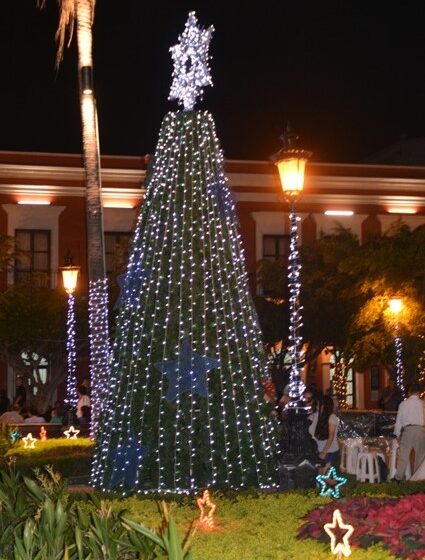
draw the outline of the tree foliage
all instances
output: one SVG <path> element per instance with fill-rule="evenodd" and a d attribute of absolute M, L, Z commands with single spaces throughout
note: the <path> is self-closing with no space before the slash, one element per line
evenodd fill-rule
<path fill-rule="evenodd" d="M 16 250 L 15 249 L 15 241 L 13 237 L 8 236 L 4 235 L 0 235 L 0 272 L 5 271 L 12 264 L 15 257 Z"/>
<path fill-rule="evenodd" d="M 306 361 L 312 362 L 322 350 L 328 347 L 338 347 L 346 360 L 353 357 L 356 370 L 361 371 L 374 364 L 381 363 L 391 370 L 394 360 L 394 341 L 396 321 L 388 309 L 389 299 L 395 295 L 403 298 L 403 309 L 397 320 L 400 335 L 403 341 L 403 362 L 409 379 L 416 374 L 417 363 L 425 348 L 424 340 L 425 326 L 424 314 L 425 296 L 425 225 L 412 230 L 399 220 L 383 235 L 369 239 L 366 243 L 360 244 L 357 238 L 350 230 L 337 225 L 332 233 L 321 235 L 316 242 L 301 248 L 302 270 L 301 283 L 301 302 L 303 306 L 303 337 L 308 346 Z M 264 281 L 272 283 L 281 270 L 281 263 L 269 263 L 266 268 L 261 268 Z M 261 305 L 257 307 L 262 325 L 267 324 L 267 320 L 263 315 L 265 309 Z M 273 342 L 268 336 L 275 336 L 275 332 L 264 330 L 265 342 Z M 287 316 L 287 300 L 281 309 Z"/>
<path fill-rule="evenodd" d="M 0 294 L 0 361 L 7 363 L 14 368 L 15 373 L 24 377 L 28 397 L 42 411 L 51 403 L 54 393 L 58 386 L 65 378 L 67 370 L 66 349 L 66 329 L 67 313 L 66 296 L 61 291 L 43 287 L 39 287 L 32 281 L 17 284 Z M 46 380 L 40 379 L 39 370 L 43 365 L 45 359 L 48 363 Z M 36 388 L 36 396 L 30 395 L 29 387 Z"/>

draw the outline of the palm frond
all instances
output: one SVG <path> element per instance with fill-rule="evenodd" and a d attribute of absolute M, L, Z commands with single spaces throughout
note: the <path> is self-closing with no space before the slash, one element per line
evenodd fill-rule
<path fill-rule="evenodd" d="M 57 43 L 56 68 L 58 68 L 63 58 L 67 32 L 68 34 L 68 38 L 66 46 L 69 47 L 73 37 L 75 18 L 76 18 L 77 4 L 79 0 L 58 0 L 59 10 L 59 22 L 55 37 Z M 93 23 L 96 0 L 88 0 L 91 6 L 91 19 Z M 37 7 L 42 10 L 46 4 L 46 0 L 37 0 Z"/>

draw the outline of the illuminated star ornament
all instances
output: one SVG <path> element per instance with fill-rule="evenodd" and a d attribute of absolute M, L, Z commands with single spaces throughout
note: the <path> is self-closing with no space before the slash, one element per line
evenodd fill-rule
<path fill-rule="evenodd" d="M 21 436 L 20 432 L 17 430 L 15 430 L 11 432 L 10 437 L 11 440 L 14 444 Z"/>
<path fill-rule="evenodd" d="M 27 433 L 29 434 L 21 440 L 24 442 L 24 448 L 27 449 L 33 449 L 35 448 L 35 444 L 37 440 L 34 438 L 33 437 L 31 433 Z"/>
<path fill-rule="evenodd" d="M 137 308 L 140 294 L 141 285 L 147 280 L 148 280 L 152 272 L 151 270 L 144 270 L 136 269 L 132 275 L 137 281 L 136 285 L 132 281 L 131 290 L 126 287 L 126 273 L 120 274 L 115 278 L 120 289 L 119 295 L 113 309 L 117 310 L 124 304 Z"/>
<path fill-rule="evenodd" d="M 198 526 L 204 529 L 209 530 L 214 529 L 214 513 L 216 509 L 216 505 L 211 501 L 209 490 L 205 490 L 200 498 L 197 499 L 197 505 L 200 511 L 200 516 L 198 520 Z"/>
<path fill-rule="evenodd" d="M 343 485 L 347 483 L 347 478 L 342 476 L 338 476 L 335 467 L 331 466 L 326 474 L 316 476 L 316 481 L 321 485 L 320 494 L 322 496 L 330 496 L 336 499 L 340 498 L 340 489 Z"/>
<path fill-rule="evenodd" d="M 169 97 L 170 100 L 177 100 L 179 104 L 183 106 L 186 111 L 193 110 L 197 97 L 202 95 L 204 86 L 212 85 L 212 81 L 208 61 L 209 55 L 208 53 L 209 45 L 214 28 L 211 26 L 206 30 L 199 28 L 195 12 L 190 12 L 186 23 L 184 32 L 179 37 L 179 42 L 170 49 L 174 65 L 173 74 L 173 80 Z"/>
<path fill-rule="evenodd" d="M 110 488 L 112 489 L 120 483 L 126 483 L 131 490 L 135 489 L 137 481 L 140 464 L 147 455 L 149 450 L 148 446 L 139 444 L 135 439 L 129 438 L 128 443 L 114 449 L 111 453 L 110 459 L 113 464 L 113 473 L 110 482 Z"/>
<path fill-rule="evenodd" d="M 349 539 L 354 531 L 354 526 L 344 523 L 342 519 L 340 510 L 336 509 L 333 513 L 333 518 L 332 523 L 328 523 L 324 525 L 324 529 L 331 539 L 331 552 L 341 558 L 341 554 L 347 557 L 351 554 L 351 549 Z M 335 530 L 338 532 L 344 529 L 345 533 L 342 538 L 342 541 L 339 541 L 337 535 L 335 534 Z"/>
<path fill-rule="evenodd" d="M 221 360 L 200 355 L 193 351 L 189 342 L 185 340 L 181 343 L 180 352 L 177 360 L 158 362 L 154 364 L 155 368 L 167 375 L 169 384 L 167 393 L 165 399 L 169 402 L 174 402 L 178 396 L 185 392 L 189 392 L 204 397 L 208 397 L 208 388 L 206 374 L 209 371 L 219 366 Z"/>
<path fill-rule="evenodd" d="M 65 435 L 67 439 L 77 439 L 77 437 L 80 432 L 80 430 L 78 430 L 71 425 L 68 430 L 64 431 L 64 435 Z"/>

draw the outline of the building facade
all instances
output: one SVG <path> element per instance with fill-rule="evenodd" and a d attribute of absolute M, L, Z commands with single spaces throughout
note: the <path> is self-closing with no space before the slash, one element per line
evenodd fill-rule
<path fill-rule="evenodd" d="M 18 259 L 13 268 L 0 274 L 0 290 L 34 272 L 42 274 L 48 286 L 55 288 L 59 282 L 59 268 L 71 260 L 81 267 L 79 290 L 87 291 L 87 249 L 84 172 L 81 155 L 9 152 L 0 152 L 0 235 L 15 236 L 17 246 L 25 252 L 25 258 Z M 425 223 L 425 168 L 410 166 L 332 164 L 310 163 L 307 168 L 304 192 L 297 205 L 300 222 L 300 243 L 311 242 L 322 232 L 332 232 L 337 222 L 350 229 L 363 241 L 373 234 L 384 233 L 400 216 L 412 229 Z M 263 258 L 276 258 L 288 254 L 289 230 L 288 208 L 280 191 L 279 180 L 274 166 L 271 162 L 226 160 L 225 169 L 237 208 L 251 289 L 257 291 L 255 276 L 257 261 Z M 143 157 L 103 156 L 102 161 L 102 188 L 106 267 L 108 276 L 114 281 L 125 259 L 139 207 L 143 202 L 147 159 Z M 379 394 L 385 383 L 385 373 L 376 365 L 366 372 L 351 372 L 349 391 L 352 405 L 358 408 L 377 408 Z M 322 354 L 314 382 L 325 391 L 330 383 L 332 354 Z M 0 364 L 0 388 L 6 388 L 10 396 L 15 393 L 14 371 L 5 364 Z"/>

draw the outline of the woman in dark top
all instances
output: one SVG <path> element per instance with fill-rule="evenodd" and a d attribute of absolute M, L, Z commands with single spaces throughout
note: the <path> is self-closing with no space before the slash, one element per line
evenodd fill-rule
<path fill-rule="evenodd" d="M 26 402 L 26 390 L 24 386 L 24 381 L 22 376 L 18 376 L 16 380 L 16 391 L 14 400 L 13 404 L 17 404 L 22 407 L 24 407 Z"/>

